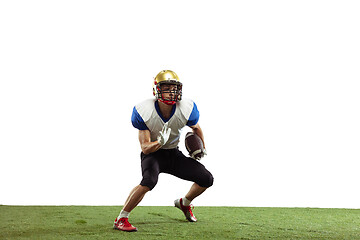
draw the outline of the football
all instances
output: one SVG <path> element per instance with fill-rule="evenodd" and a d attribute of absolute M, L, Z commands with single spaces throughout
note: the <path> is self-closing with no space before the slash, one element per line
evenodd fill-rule
<path fill-rule="evenodd" d="M 203 143 L 200 137 L 195 134 L 192 132 L 188 132 L 185 137 L 185 146 L 190 156 L 191 157 L 195 159 L 199 159 L 203 157 L 204 155 L 204 150 Z"/>

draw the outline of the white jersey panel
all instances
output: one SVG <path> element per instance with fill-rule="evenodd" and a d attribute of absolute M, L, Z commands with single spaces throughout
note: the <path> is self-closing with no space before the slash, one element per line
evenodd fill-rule
<path fill-rule="evenodd" d="M 179 102 L 175 104 L 176 108 L 174 113 L 172 117 L 168 121 L 168 125 L 171 129 L 170 137 L 168 141 L 161 149 L 169 149 L 176 148 L 179 142 L 180 137 L 182 128 L 186 125 L 191 114 L 194 106 L 194 101 L 187 99 L 183 99 Z M 136 109 L 150 131 L 151 135 L 151 141 L 156 141 L 160 131 L 161 131 L 165 123 L 158 113 L 155 107 L 155 99 L 149 99 L 135 106 Z"/>

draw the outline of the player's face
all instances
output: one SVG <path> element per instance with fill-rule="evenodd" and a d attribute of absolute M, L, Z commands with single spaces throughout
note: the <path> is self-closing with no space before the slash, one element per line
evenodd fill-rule
<path fill-rule="evenodd" d="M 175 101 L 176 99 L 177 89 L 177 85 L 173 84 L 165 84 L 161 86 L 161 88 L 162 96 L 164 100 Z"/>

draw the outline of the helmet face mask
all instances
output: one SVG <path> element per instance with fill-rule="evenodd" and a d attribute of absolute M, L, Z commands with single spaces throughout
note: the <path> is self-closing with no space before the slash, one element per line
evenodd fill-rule
<path fill-rule="evenodd" d="M 157 84 L 157 94 L 156 98 L 160 101 L 165 103 L 169 105 L 172 105 L 181 100 L 182 92 L 182 84 L 180 83 L 171 83 L 164 81 Z"/>
<path fill-rule="evenodd" d="M 180 82 L 176 73 L 170 70 L 162 70 L 155 78 L 153 89 L 153 93 L 154 95 L 159 101 L 169 105 L 172 105 L 179 101 L 181 101 L 182 93 L 182 83 Z"/>

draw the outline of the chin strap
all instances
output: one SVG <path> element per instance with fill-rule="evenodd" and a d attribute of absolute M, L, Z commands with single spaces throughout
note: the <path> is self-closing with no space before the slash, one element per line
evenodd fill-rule
<path fill-rule="evenodd" d="M 159 98 L 158 100 L 168 105 L 172 105 L 176 104 L 176 101 L 170 101 L 164 100 Z"/>

